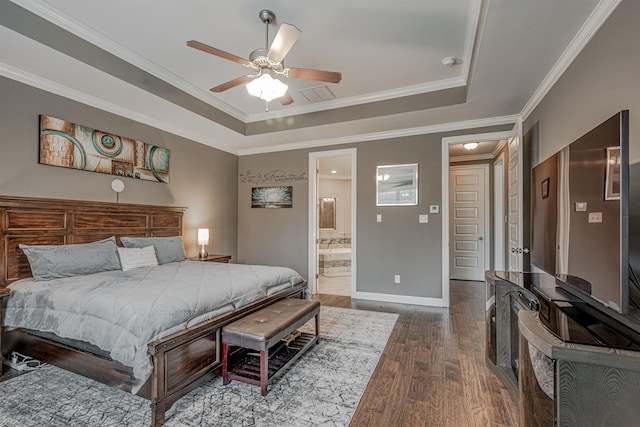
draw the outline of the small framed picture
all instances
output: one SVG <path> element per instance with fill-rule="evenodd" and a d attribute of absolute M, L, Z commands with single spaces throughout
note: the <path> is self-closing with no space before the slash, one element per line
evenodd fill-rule
<path fill-rule="evenodd" d="M 293 187 L 289 186 L 279 186 L 275 187 L 256 187 L 252 188 L 251 197 L 251 208 L 292 208 L 293 202 Z"/>
<path fill-rule="evenodd" d="M 541 184 L 541 193 L 542 199 L 545 199 L 549 197 L 550 182 L 550 178 L 548 177 L 542 181 Z"/>
<path fill-rule="evenodd" d="M 605 190 L 605 200 L 620 200 L 620 164 L 621 160 L 620 155 L 620 147 L 606 147 L 606 165 Z"/>

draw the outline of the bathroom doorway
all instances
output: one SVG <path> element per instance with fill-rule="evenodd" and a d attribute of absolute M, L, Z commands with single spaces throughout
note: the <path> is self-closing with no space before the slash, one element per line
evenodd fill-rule
<path fill-rule="evenodd" d="M 315 278 L 314 288 L 316 293 L 346 296 L 355 295 L 355 199 L 355 149 L 348 149 L 316 153 L 310 153 L 310 228 L 313 227 L 310 237 L 310 277 Z"/>

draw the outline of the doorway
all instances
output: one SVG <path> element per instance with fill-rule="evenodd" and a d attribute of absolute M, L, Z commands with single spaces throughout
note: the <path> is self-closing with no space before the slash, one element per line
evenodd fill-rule
<path fill-rule="evenodd" d="M 490 245 L 489 202 L 489 165 L 484 163 L 479 165 L 455 166 L 449 166 L 449 183 L 450 257 L 450 278 L 454 280 L 465 280 L 480 281 L 484 280 L 484 272 L 489 269 L 490 254 L 489 249 Z"/>
<path fill-rule="evenodd" d="M 354 295 L 356 290 L 356 272 L 355 268 L 356 252 L 355 236 L 356 224 L 356 149 L 348 149 L 309 153 L 309 231 L 309 281 L 314 293 L 350 296 Z"/>
<path fill-rule="evenodd" d="M 447 308 L 450 304 L 450 282 L 451 278 L 450 273 L 451 269 L 450 260 L 450 246 L 453 244 L 450 239 L 450 197 L 449 192 L 450 186 L 449 182 L 450 154 L 450 149 L 455 145 L 461 146 L 468 142 L 480 143 L 484 141 L 505 141 L 513 134 L 513 130 L 504 132 L 496 132 L 455 136 L 442 138 L 441 154 L 442 152 L 441 167 L 443 172 L 442 187 L 441 191 L 442 197 L 442 213 L 443 217 L 442 226 L 442 305 Z M 467 155 L 464 161 L 468 161 L 488 163 L 492 162 L 502 148 L 501 146 L 497 146 L 492 152 L 485 155 Z M 494 235 L 489 234 L 482 236 L 485 244 L 490 243 L 485 241 L 490 239 Z M 494 254 L 487 249 L 487 258 L 491 258 Z M 491 219 L 490 213 L 487 217 Z M 490 233 L 489 229 L 485 233 Z"/>

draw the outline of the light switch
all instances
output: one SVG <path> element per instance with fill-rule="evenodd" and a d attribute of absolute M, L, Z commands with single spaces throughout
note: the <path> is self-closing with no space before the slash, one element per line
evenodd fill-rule
<path fill-rule="evenodd" d="M 578 212 L 586 212 L 587 208 L 587 202 L 576 202 L 575 205 L 575 211 Z"/>
<path fill-rule="evenodd" d="M 428 223 L 428 215 L 424 214 L 420 214 L 419 217 L 419 223 Z"/>
<path fill-rule="evenodd" d="M 382 222 L 382 216 L 381 214 L 377 214 L 377 216 L 376 221 L 378 222 Z"/>
<path fill-rule="evenodd" d="M 439 212 L 439 205 L 430 205 L 430 213 L 434 214 L 438 214 Z"/>
<path fill-rule="evenodd" d="M 591 223 L 601 223 L 602 221 L 602 212 L 591 212 L 590 214 L 589 212 L 588 222 Z"/>

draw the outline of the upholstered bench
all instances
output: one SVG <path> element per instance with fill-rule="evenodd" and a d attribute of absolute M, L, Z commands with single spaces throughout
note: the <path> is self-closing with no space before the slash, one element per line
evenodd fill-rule
<path fill-rule="evenodd" d="M 313 345 L 319 342 L 319 325 L 320 303 L 316 301 L 308 301 L 300 299 L 289 298 L 277 302 L 225 326 L 222 331 L 222 362 L 223 384 L 228 384 L 232 379 L 251 384 L 260 386 L 262 396 L 266 395 L 268 385 L 291 364 Z M 232 346 L 260 352 L 259 358 L 250 352 L 244 352 L 233 365 L 230 360 L 230 351 Z M 306 333 L 300 333 L 295 330 L 301 326 L 315 316 L 315 335 Z M 270 359 L 270 349 L 272 353 Z"/>

